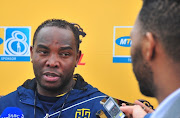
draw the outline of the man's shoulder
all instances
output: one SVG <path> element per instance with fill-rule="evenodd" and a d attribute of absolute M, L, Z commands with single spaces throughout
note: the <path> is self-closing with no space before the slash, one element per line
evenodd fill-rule
<path fill-rule="evenodd" d="M 100 91 L 95 87 L 94 87 L 86 82 L 86 80 L 85 82 L 83 78 L 80 74 L 76 74 L 75 73 L 74 78 L 78 79 L 76 81 L 75 87 L 74 85 L 74 90 L 75 88 L 77 93 L 82 95 L 84 96 L 88 95 L 86 96 L 93 96 L 102 95 L 106 95 Z"/>
<path fill-rule="evenodd" d="M 0 115 L 1 113 L 5 108 L 13 105 L 17 103 L 17 90 L 15 91 L 10 93 L 6 95 L 1 97 L 0 100 Z"/>
<path fill-rule="evenodd" d="M 158 118 L 180 118 L 179 110 L 180 108 L 180 88 L 175 91 L 164 100 L 163 101 L 158 107 L 152 115 L 152 118 L 156 118 L 158 115 Z"/>
<path fill-rule="evenodd" d="M 14 100 L 12 99 L 20 95 L 24 94 L 28 94 L 32 92 L 34 88 L 35 84 L 36 86 L 35 79 L 29 79 L 27 80 L 23 83 L 24 84 L 20 86 L 17 88 L 18 89 L 6 95 L 2 96 L 0 96 L 0 102 L 10 100 L 8 99 L 12 100 Z"/>
<path fill-rule="evenodd" d="M 14 91 L 0 98 L 0 115 L 1 113 L 5 108 L 10 107 L 14 107 L 21 106 L 22 101 L 21 103 L 21 101 L 26 99 L 30 99 L 30 97 L 31 97 L 33 93 L 32 90 L 24 88 L 25 87 L 19 86 L 16 91 Z"/>
<path fill-rule="evenodd" d="M 106 94 L 101 91 L 97 88 L 92 86 L 93 85 L 88 84 L 84 87 L 80 89 L 84 91 L 82 94 L 86 94 L 90 97 L 97 96 L 106 96 Z"/>
<path fill-rule="evenodd" d="M 17 88 L 18 89 L 4 96 L 0 97 L 0 104 L 6 101 L 8 101 L 8 103 L 18 100 L 17 99 L 22 95 L 31 93 L 28 91 L 33 91 L 28 89 L 27 89 L 22 86 L 20 86 Z"/>
<path fill-rule="evenodd" d="M 1 96 L 0 98 L 0 102 L 8 101 L 10 99 L 15 98 L 13 97 L 17 96 L 17 91 L 18 90 L 14 91 L 4 96 Z"/>

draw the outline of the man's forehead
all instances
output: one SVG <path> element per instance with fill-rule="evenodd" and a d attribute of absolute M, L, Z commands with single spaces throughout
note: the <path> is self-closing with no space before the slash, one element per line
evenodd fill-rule
<path fill-rule="evenodd" d="M 73 32 L 71 30 L 57 27 L 45 27 L 43 28 L 39 31 L 39 32 L 37 36 L 37 38 L 48 37 L 49 38 L 57 36 L 57 37 L 61 37 L 64 38 L 62 37 L 66 38 L 70 38 L 68 37 L 74 38 Z"/>
<path fill-rule="evenodd" d="M 41 28 L 39 32 L 50 31 L 48 32 L 53 31 L 55 30 L 61 32 L 59 31 L 63 32 L 67 31 L 68 32 L 72 32 L 73 33 L 71 29 L 67 27 L 68 28 L 64 27 L 52 26 L 46 26 L 42 28 Z"/>
<path fill-rule="evenodd" d="M 72 32 L 72 31 L 66 29 L 54 27 L 45 27 L 43 28 L 39 31 L 39 32 L 35 41 L 36 44 L 43 43 L 50 43 L 54 42 L 53 43 L 61 44 L 65 43 L 63 44 L 69 44 L 75 41 L 75 38 Z"/>

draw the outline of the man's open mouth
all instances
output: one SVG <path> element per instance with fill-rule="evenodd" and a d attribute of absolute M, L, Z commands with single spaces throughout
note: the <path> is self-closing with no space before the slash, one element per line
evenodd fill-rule
<path fill-rule="evenodd" d="M 51 72 L 46 72 L 43 74 L 43 78 L 47 81 L 52 82 L 58 81 L 56 80 L 60 79 L 60 76 L 58 74 Z"/>

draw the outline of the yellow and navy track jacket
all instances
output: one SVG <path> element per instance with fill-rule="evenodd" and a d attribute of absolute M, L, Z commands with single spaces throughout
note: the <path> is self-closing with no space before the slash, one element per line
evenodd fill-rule
<path fill-rule="evenodd" d="M 2 115 L 3 111 L 7 108 L 10 107 L 14 107 L 20 109 L 22 112 L 21 116 L 24 116 L 24 118 L 58 118 L 58 117 L 60 113 L 60 118 L 96 118 L 96 113 L 100 110 L 102 110 L 108 115 L 104 108 L 100 103 L 100 102 L 104 97 L 108 97 L 103 93 L 101 92 L 96 88 L 92 87 L 91 85 L 84 81 L 84 80 L 79 74 L 74 75 L 77 78 L 76 83 L 73 89 L 69 95 L 65 104 L 64 105 L 63 110 L 62 107 L 64 100 L 67 96 L 65 95 L 59 98 L 59 100 L 52 107 L 47 114 L 45 111 L 42 105 L 38 99 L 36 100 L 36 104 L 34 103 L 35 99 L 35 93 L 36 83 L 35 79 L 29 80 L 26 81 L 23 85 L 18 87 L 17 90 L 1 98 L 0 99 L 0 114 Z"/>

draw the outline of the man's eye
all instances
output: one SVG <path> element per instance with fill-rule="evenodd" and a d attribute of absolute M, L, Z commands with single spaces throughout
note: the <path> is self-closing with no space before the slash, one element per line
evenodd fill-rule
<path fill-rule="evenodd" d="M 38 50 L 37 52 L 41 54 L 45 54 L 44 55 L 48 54 L 48 51 L 42 50 Z"/>
<path fill-rule="evenodd" d="M 60 56 L 65 57 L 70 56 L 70 53 L 60 53 Z"/>

